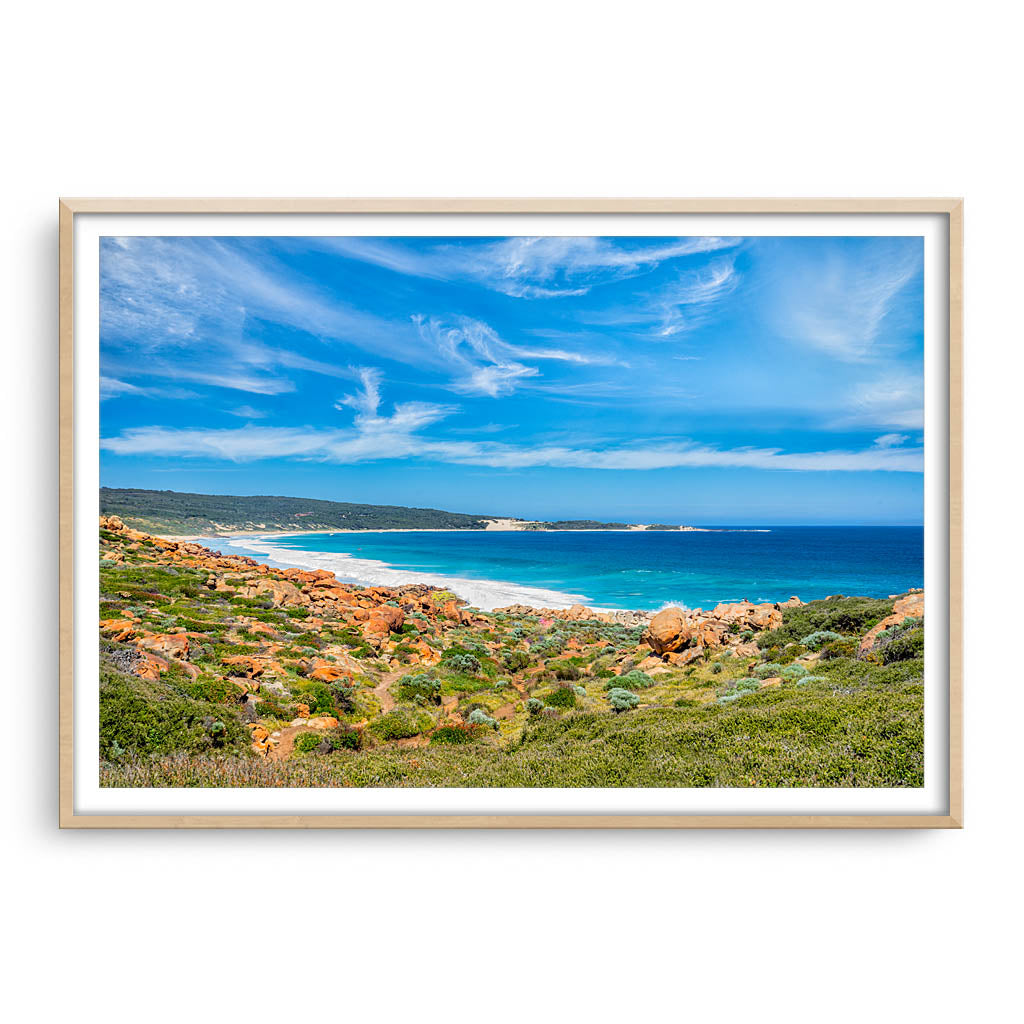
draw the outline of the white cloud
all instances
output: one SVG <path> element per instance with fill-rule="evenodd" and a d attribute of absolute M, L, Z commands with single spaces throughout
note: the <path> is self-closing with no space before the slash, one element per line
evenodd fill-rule
<path fill-rule="evenodd" d="M 336 429 L 258 427 L 215 429 L 134 428 L 101 441 L 102 449 L 121 455 L 152 455 L 248 461 L 272 458 L 290 458 L 344 464 L 410 458 L 456 464 L 509 469 L 543 467 L 623 470 L 645 470 L 694 467 L 733 467 L 803 471 L 921 471 L 923 450 L 898 447 L 896 443 L 879 444 L 862 451 L 787 452 L 780 449 L 743 447 L 724 449 L 688 441 L 639 443 L 598 447 L 581 444 L 516 445 L 495 441 L 424 437 L 420 432 L 455 411 L 452 407 L 420 402 L 398 403 L 387 417 L 381 414 L 381 374 L 374 368 L 358 368 L 361 390 L 338 401 L 337 409 L 355 409 L 352 428 Z"/>
<path fill-rule="evenodd" d="M 867 428 L 892 428 L 897 431 L 922 429 L 924 424 L 923 391 L 923 379 L 915 374 L 890 372 L 879 378 L 859 383 L 843 396 L 837 396 L 836 407 L 840 410 L 830 424 L 834 429 Z"/>
<path fill-rule="evenodd" d="M 577 365 L 627 366 L 612 355 L 536 346 L 516 346 L 502 339 L 494 329 L 484 322 L 467 317 L 456 317 L 451 325 L 439 319 L 415 315 L 413 319 L 419 329 L 422 339 L 442 354 L 452 378 L 452 389 L 459 393 L 485 395 L 496 397 L 512 392 L 524 382 L 540 375 L 540 368 L 523 363 L 524 359 L 561 362 Z"/>
<path fill-rule="evenodd" d="M 877 437 L 874 442 L 875 447 L 885 449 L 901 447 L 909 440 L 909 435 L 897 433 L 889 433 Z"/>
<path fill-rule="evenodd" d="M 876 239 L 852 252 L 843 247 L 800 251 L 789 248 L 791 259 L 781 260 L 775 274 L 769 268 L 765 291 L 768 317 L 781 337 L 848 362 L 863 361 L 889 351 L 893 340 L 882 328 L 905 286 L 921 272 L 922 249 L 910 239 Z M 919 313 L 913 318 L 919 324 Z"/>
<path fill-rule="evenodd" d="M 198 397 L 196 392 L 182 388 L 166 387 L 139 386 L 123 380 L 107 376 L 100 375 L 100 401 L 126 396 L 141 398 L 189 399 Z"/>
<path fill-rule="evenodd" d="M 120 455 L 154 455 L 184 457 L 210 457 L 241 461 L 286 457 L 346 464 L 413 457 L 454 464 L 509 468 L 549 467 L 618 470 L 648 470 L 674 468 L 715 467 L 802 471 L 891 471 L 920 473 L 923 469 L 923 449 L 875 448 L 853 451 L 788 452 L 769 448 L 721 448 L 690 443 L 596 449 L 561 446 L 518 446 L 501 443 L 443 440 L 415 436 L 414 431 L 441 418 L 436 408 L 413 409 L 397 406 L 394 415 L 355 432 L 293 428 L 252 427 L 235 429 L 183 430 L 159 427 L 134 428 L 100 442 L 104 449 Z"/>
<path fill-rule="evenodd" d="M 263 251 L 258 240 L 198 238 L 105 238 L 101 253 L 101 340 L 106 371 L 122 357 L 116 372 L 119 377 L 162 376 L 269 395 L 295 389 L 279 371 L 295 370 L 335 377 L 348 377 L 350 371 L 331 362 L 331 346 L 338 342 L 373 352 L 375 356 L 421 365 L 424 361 L 416 334 L 405 318 L 395 323 L 354 308 Z M 313 336 L 324 342 L 327 358 L 317 359 L 290 350 L 280 342 L 270 347 L 253 338 L 259 320 Z M 202 373 L 189 372 L 181 366 L 186 360 L 204 367 Z"/>
<path fill-rule="evenodd" d="M 605 238 L 585 236 L 547 236 L 543 237 L 512 237 L 486 243 L 437 246 L 431 249 L 416 249 L 385 239 L 339 237 L 323 240 L 322 244 L 343 255 L 406 274 L 442 280 L 468 280 L 510 296 L 533 299 L 583 295 L 598 285 L 649 272 L 668 260 L 687 255 L 714 251 L 738 245 L 738 239 L 716 237 L 660 238 L 626 246 Z"/>
<path fill-rule="evenodd" d="M 381 371 L 375 368 L 361 367 L 355 371 L 362 384 L 362 389 L 358 394 L 341 397 L 334 407 L 340 410 L 346 406 L 356 409 L 361 415 L 369 417 L 375 416 L 380 404 L 380 384 L 382 377 Z"/>
<path fill-rule="evenodd" d="M 241 418 L 250 419 L 260 419 L 265 418 L 268 414 L 267 412 L 257 409 L 249 405 L 243 405 L 227 410 L 228 414 Z"/>
<path fill-rule="evenodd" d="M 453 376 L 452 388 L 460 393 L 485 395 L 495 397 L 512 392 L 521 379 L 538 376 L 539 370 L 511 357 L 512 347 L 503 341 L 492 328 L 483 322 L 463 317 L 458 318 L 454 325 L 448 326 L 438 319 L 415 316 L 414 320 L 420 331 L 421 337 L 444 355 Z"/>
<path fill-rule="evenodd" d="M 735 289 L 740 280 L 733 258 L 726 256 L 714 260 L 705 267 L 679 275 L 676 280 L 654 292 L 639 297 L 634 305 L 606 310 L 586 312 L 579 315 L 583 322 L 601 326 L 635 328 L 648 337 L 668 339 L 694 329 L 707 321 L 715 305 Z"/>

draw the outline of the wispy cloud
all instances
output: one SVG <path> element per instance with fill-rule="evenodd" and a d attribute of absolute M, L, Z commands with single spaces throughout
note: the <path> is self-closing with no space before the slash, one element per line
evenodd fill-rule
<path fill-rule="evenodd" d="M 521 446 L 499 443 L 432 439 L 414 434 L 418 428 L 439 418 L 436 410 L 422 410 L 420 414 L 397 409 L 395 415 L 380 420 L 378 425 L 363 423 L 356 432 L 293 428 L 252 427 L 241 429 L 183 430 L 154 427 L 129 429 L 117 437 L 102 440 L 102 448 L 120 455 L 154 455 L 184 457 L 209 457 L 240 461 L 287 457 L 346 464 L 414 457 L 448 463 L 510 469 L 545 467 L 618 470 L 650 470 L 695 467 L 743 468 L 800 471 L 871 471 L 922 472 L 924 450 L 876 447 L 855 451 L 788 452 L 775 448 L 746 447 L 727 449 L 690 442 L 644 446 L 640 443 L 599 449 L 558 446 Z"/>
<path fill-rule="evenodd" d="M 635 302 L 629 306 L 580 313 L 580 319 L 586 323 L 607 327 L 630 328 L 648 337 L 660 340 L 671 339 L 706 323 L 716 304 L 735 289 L 740 280 L 733 257 L 726 256 L 715 259 L 705 267 L 678 275 L 675 280 L 653 292 L 638 295 Z"/>
<path fill-rule="evenodd" d="M 155 426 L 127 429 L 118 436 L 102 439 L 100 447 L 115 454 L 213 458 L 238 462 L 285 457 L 344 464 L 413 458 L 459 465 L 472 465 L 506 469 L 544 467 L 620 470 L 646 470 L 693 467 L 719 467 L 814 471 L 862 471 L 869 470 L 921 472 L 922 448 L 902 448 L 900 437 L 859 451 L 787 452 L 778 448 L 739 447 L 726 449 L 689 440 L 634 442 L 627 445 L 511 444 L 502 441 L 460 440 L 422 435 L 423 430 L 457 411 L 453 407 L 421 402 L 396 403 L 389 416 L 381 413 L 381 375 L 373 368 L 359 368 L 360 389 L 336 403 L 339 411 L 356 410 L 351 427 L 338 429 L 258 427 L 218 429 L 175 429 Z"/>
<path fill-rule="evenodd" d="M 874 442 L 874 446 L 880 448 L 885 449 L 901 447 L 910 439 L 908 434 L 893 433 L 890 433 L 877 437 Z"/>
<path fill-rule="evenodd" d="M 417 314 L 413 318 L 423 340 L 442 354 L 452 378 L 452 389 L 459 393 L 484 395 L 495 397 L 510 393 L 526 381 L 540 375 L 540 368 L 526 364 L 523 360 L 563 362 L 579 366 L 594 365 L 604 366 L 621 365 L 615 356 L 609 353 L 591 353 L 536 345 L 518 346 L 505 341 L 489 324 L 464 316 L 455 317 L 451 323 Z"/>
<path fill-rule="evenodd" d="M 215 367 L 208 369 L 186 362 L 174 362 L 151 358 L 138 365 L 133 365 L 124 361 L 107 360 L 108 368 L 119 373 L 134 373 L 139 376 L 180 381 L 262 395 L 277 395 L 293 392 L 296 384 L 284 377 L 248 370 L 244 365 L 236 369 L 230 364 L 224 368 Z M 155 390 L 147 387 L 138 387 L 138 393 Z"/>
<path fill-rule="evenodd" d="M 862 428 L 894 428 L 898 430 L 918 430 L 924 427 L 923 380 L 919 375 L 893 371 L 875 379 L 860 382 L 845 394 L 836 397 L 835 404 L 839 411 L 833 418 L 831 426 L 839 429 Z M 888 434 L 883 437 L 899 436 L 894 434 Z"/>
<path fill-rule="evenodd" d="M 139 386 L 118 378 L 100 375 L 100 400 L 104 401 L 115 398 L 124 397 L 175 399 L 173 400 L 192 399 L 198 397 L 197 392 L 181 388 L 167 387 Z"/>
<path fill-rule="evenodd" d="M 820 244 L 813 249 L 788 246 L 788 259 L 780 262 L 772 274 L 770 245 L 768 249 L 766 300 L 768 317 L 781 337 L 847 362 L 857 362 L 891 352 L 895 341 L 902 338 L 903 330 L 886 330 L 906 286 L 922 272 L 923 249 L 919 238 L 879 238 L 861 240 L 857 247 Z M 920 327 L 921 310 L 915 307 L 909 319 L 914 326 Z"/>
<path fill-rule="evenodd" d="M 255 419 L 263 419 L 269 414 L 265 411 L 257 409 L 250 405 L 242 405 L 225 411 L 230 415 L 250 420 Z"/>
<path fill-rule="evenodd" d="M 398 240 L 341 237 L 323 240 L 322 244 L 347 257 L 361 260 L 405 274 L 450 281 L 469 281 L 513 297 L 536 299 L 583 295 L 599 285 L 647 273 L 670 259 L 733 247 L 739 243 L 738 239 L 711 237 L 640 239 L 617 239 L 583 236 L 551 236 L 543 237 L 514 237 L 474 244 L 440 244 L 427 248 L 413 247 Z"/>
<path fill-rule="evenodd" d="M 260 240 L 201 238 L 124 237 L 104 239 L 101 250 L 101 336 L 105 360 L 109 363 L 120 353 L 132 355 L 132 362 L 122 362 L 122 375 L 173 377 L 271 395 L 294 389 L 290 380 L 268 381 L 291 370 L 345 378 L 349 371 L 332 363 L 332 351 L 338 343 L 415 364 L 420 363 L 416 334 L 404 317 L 394 322 L 357 309 L 261 250 Z M 263 323 L 311 336 L 324 344 L 322 359 L 295 351 L 278 339 L 270 346 L 253 337 Z M 184 360 L 230 368 L 226 373 L 187 374 L 179 368 Z"/>

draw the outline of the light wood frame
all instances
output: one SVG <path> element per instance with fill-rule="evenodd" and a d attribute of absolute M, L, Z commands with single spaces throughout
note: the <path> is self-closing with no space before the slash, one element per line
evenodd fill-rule
<path fill-rule="evenodd" d="M 279 198 L 65 198 L 59 203 L 60 405 L 60 642 L 59 823 L 62 828 L 507 828 L 754 829 L 777 828 L 859 828 L 888 829 L 963 828 L 962 451 L 963 203 L 960 198 L 742 198 L 718 199 L 640 198 L 622 199 L 580 198 Z M 334 214 L 357 213 L 478 213 L 921 214 L 938 214 L 948 216 L 949 382 L 949 661 L 948 812 L 934 815 L 707 815 L 576 815 L 103 815 L 75 814 L 73 802 L 73 459 L 74 433 L 73 385 L 74 215 L 87 213 Z"/>

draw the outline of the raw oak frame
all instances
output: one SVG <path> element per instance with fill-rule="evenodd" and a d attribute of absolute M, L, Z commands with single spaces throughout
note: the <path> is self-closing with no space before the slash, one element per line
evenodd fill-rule
<path fill-rule="evenodd" d="M 963 828 L 962 456 L 963 200 L 958 198 L 745 198 L 719 199 L 639 198 L 348 198 L 64 198 L 59 205 L 60 438 L 59 823 L 62 828 L 722 828 L 884 828 Z M 947 814 L 855 815 L 626 815 L 562 814 L 524 815 L 130 815 L 75 814 L 73 800 L 73 466 L 74 437 L 73 380 L 73 307 L 74 217 L 80 213 L 342 214 L 349 213 L 648 213 L 941 214 L 948 217 L 949 385 L 949 663 L 948 810 Z"/>

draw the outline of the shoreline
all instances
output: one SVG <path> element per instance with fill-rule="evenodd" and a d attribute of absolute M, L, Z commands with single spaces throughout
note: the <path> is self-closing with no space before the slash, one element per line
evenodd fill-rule
<path fill-rule="evenodd" d="M 635 610 L 590 605 L 586 595 L 490 578 L 476 578 L 397 567 L 378 559 L 361 558 L 348 552 L 305 551 L 300 549 L 275 548 L 272 541 L 285 536 L 343 533 L 355 535 L 381 532 L 398 533 L 467 532 L 459 530 L 411 530 L 357 531 L 308 531 L 281 533 L 248 533 L 225 537 L 197 536 L 191 540 L 208 547 L 219 539 L 227 541 L 226 547 L 230 549 L 232 541 L 239 542 L 240 554 L 247 548 L 258 551 L 260 560 L 273 567 L 331 571 L 339 580 L 366 587 L 384 586 L 391 587 L 420 584 L 448 591 L 471 606 L 485 612 L 516 604 L 562 610 L 585 603 L 595 611 L 630 612 Z"/>
<path fill-rule="evenodd" d="M 608 594 L 608 600 L 572 589 L 572 581 L 554 581 L 554 587 L 520 582 L 491 576 L 463 576 L 454 565 L 454 572 L 400 567 L 381 558 L 361 557 L 357 543 L 346 550 L 334 551 L 279 546 L 276 542 L 281 539 L 339 535 L 355 537 L 361 535 L 501 532 L 614 533 L 637 532 L 625 530 L 491 531 L 431 528 L 395 528 L 386 530 L 343 529 L 256 531 L 228 531 L 219 534 L 163 535 L 168 540 L 189 543 L 198 543 L 211 550 L 223 549 L 224 554 L 246 555 L 277 569 L 328 570 L 340 581 L 364 587 L 422 585 L 450 592 L 471 607 L 486 611 L 517 605 L 559 611 L 581 605 L 597 612 L 618 613 L 648 617 L 669 606 L 688 608 L 693 604 L 672 593 L 660 595 L 641 608 L 642 595 Z M 713 598 L 703 594 L 712 604 L 750 600 L 756 603 L 776 600 L 768 591 L 730 592 Z M 734 532 L 726 528 L 706 532 Z M 772 532 L 741 529 L 736 532 Z"/>
<path fill-rule="evenodd" d="M 346 529 L 342 528 L 299 530 L 264 530 L 224 531 L 185 535 L 165 533 L 156 534 L 166 539 L 181 542 L 194 542 L 201 539 L 230 539 L 345 534 L 412 533 L 455 533 L 459 534 L 512 533 L 567 533 L 572 534 L 595 533 L 619 533 L 626 534 L 647 532 L 656 533 L 696 533 L 741 532 L 763 533 L 772 532 L 767 528 L 725 528 L 691 527 L 687 526 L 672 530 L 650 530 L 646 527 L 633 527 L 609 529 L 552 529 L 530 530 L 513 527 L 464 528 L 408 528 Z"/>

